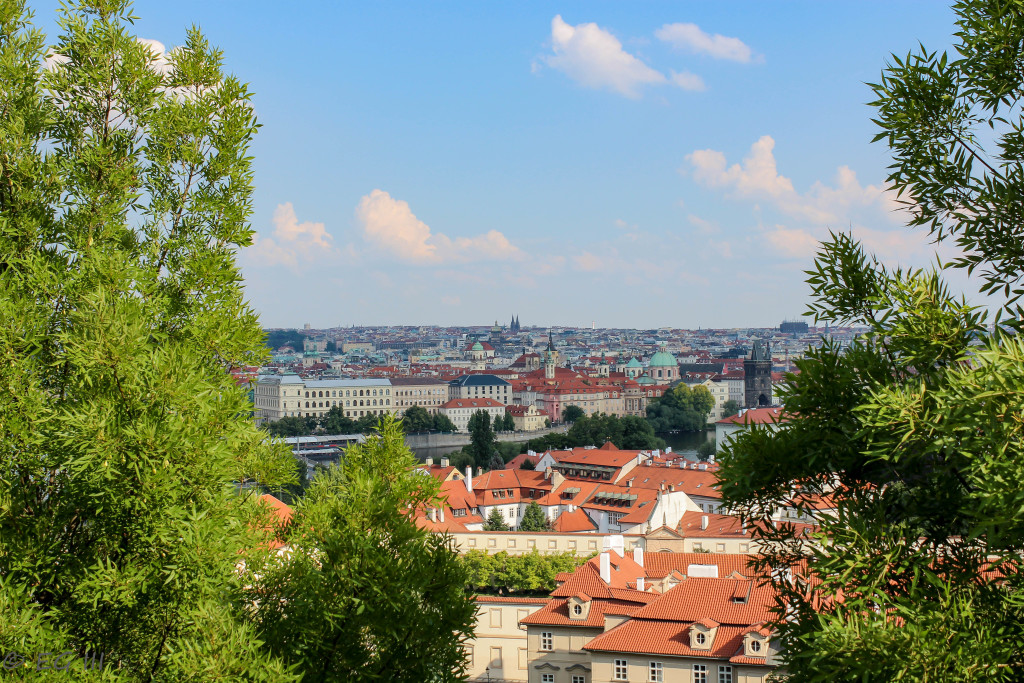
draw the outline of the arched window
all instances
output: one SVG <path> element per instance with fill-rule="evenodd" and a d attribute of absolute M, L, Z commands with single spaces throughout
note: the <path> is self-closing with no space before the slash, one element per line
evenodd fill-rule
<path fill-rule="evenodd" d="M 319 395 L 319 397 L 323 397 L 323 392 L 320 392 Z"/>
<path fill-rule="evenodd" d="M 375 396 L 377 395 L 377 390 L 375 389 L 372 390 L 372 395 Z"/>
<path fill-rule="evenodd" d="M 309 408 L 309 402 L 307 401 L 305 405 L 306 408 Z"/>
<path fill-rule="evenodd" d="M 359 404 L 361 407 L 364 406 L 364 401 L 360 399 Z M 362 410 L 361 413 L 362 415 Z"/>
<path fill-rule="evenodd" d="M 364 395 L 363 391 L 365 390 L 360 389 L 359 392 L 359 396 L 363 396 Z"/>
<path fill-rule="evenodd" d="M 375 399 L 372 400 L 372 405 L 375 406 L 377 405 L 377 400 Z"/>
<path fill-rule="evenodd" d="M 307 390 L 305 393 L 305 397 L 307 398 L 309 397 L 309 393 Z"/>
<path fill-rule="evenodd" d="M 346 400 L 344 404 L 347 407 L 351 406 L 350 405 L 350 401 Z"/>

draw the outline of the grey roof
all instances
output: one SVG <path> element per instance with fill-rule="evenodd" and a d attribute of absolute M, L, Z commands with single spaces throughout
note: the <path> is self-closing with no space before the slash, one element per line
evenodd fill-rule
<path fill-rule="evenodd" d="M 390 381 L 392 386 L 410 386 L 433 385 L 447 385 L 448 382 L 435 378 L 429 377 L 404 377 L 400 378 L 391 378 Z"/>
<path fill-rule="evenodd" d="M 506 385 L 510 386 L 509 382 L 494 375 L 486 374 L 473 374 L 460 376 L 449 383 L 454 386 L 479 386 Z"/>
<path fill-rule="evenodd" d="M 258 383 L 273 384 L 303 385 L 309 388 L 365 387 L 370 386 L 391 386 L 391 381 L 386 378 L 362 379 L 330 379 L 305 381 L 297 375 L 272 375 L 259 378 Z"/>

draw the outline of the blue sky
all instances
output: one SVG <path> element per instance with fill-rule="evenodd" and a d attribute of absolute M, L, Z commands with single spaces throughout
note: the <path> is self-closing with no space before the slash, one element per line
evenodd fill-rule
<path fill-rule="evenodd" d="M 871 142 L 870 89 L 891 52 L 904 53 L 921 41 L 931 49 L 946 49 L 953 29 L 953 14 L 938 2 L 643 2 L 288 3 L 178 0 L 172 3 L 136 3 L 138 36 L 173 47 L 194 22 L 224 51 L 229 70 L 251 84 L 262 129 L 254 145 L 256 245 L 241 255 L 249 296 L 267 326 L 378 324 L 481 324 L 518 314 L 524 325 L 570 324 L 627 327 L 769 326 L 803 313 L 807 294 L 803 279 L 817 241 L 830 229 L 852 229 L 887 262 L 924 266 L 933 259 L 926 235 L 907 229 L 884 189 L 887 149 Z M 33 3 L 39 24 L 53 33 L 54 3 Z"/>

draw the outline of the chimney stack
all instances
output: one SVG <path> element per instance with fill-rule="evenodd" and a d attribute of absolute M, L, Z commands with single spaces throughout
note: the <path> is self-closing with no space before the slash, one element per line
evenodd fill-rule
<path fill-rule="evenodd" d="M 641 566 L 644 566 L 644 549 L 638 546 L 633 548 L 633 556 L 634 562 Z"/>
<path fill-rule="evenodd" d="M 449 465 L 449 458 L 443 456 L 440 460 L 440 466 L 443 468 L 447 468 Z"/>
<path fill-rule="evenodd" d="M 428 468 L 433 466 L 433 459 L 432 457 L 428 457 L 425 459 L 425 463 Z"/>
<path fill-rule="evenodd" d="M 600 576 L 603 582 L 610 585 L 611 579 L 610 570 L 610 557 L 609 552 L 605 551 L 600 554 Z"/>
<path fill-rule="evenodd" d="M 437 520 L 437 512 L 435 508 L 431 508 L 429 512 L 429 518 L 431 522 L 436 522 Z"/>
<path fill-rule="evenodd" d="M 439 521 L 443 523 L 445 520 L 445 515 L 443 507 L 439 509 Z"/>
<path fill-rule="evenodd" d="M 645 581 L 644 577 L 638 577 L 636 580 L 636 589 L 640 591 L 645 591 Z"/>
<path fill-rule="evenodd" d="M 708 526 L 708 521 L 709 519 L 707 515 L 702 515 L 701 518 L 701 530 L 706 530 Z"/>
<path fill-rule="evenodd" d="M 468 492 L 471 493 L 473 492 L 472 476 L 472 467 L 467 465 L 466 469 L 465 482 Z"/>

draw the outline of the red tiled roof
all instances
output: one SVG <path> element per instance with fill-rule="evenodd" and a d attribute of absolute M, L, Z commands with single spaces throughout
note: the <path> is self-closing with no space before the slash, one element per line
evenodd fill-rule
<path fill-rule="evenodd" d="M 746 576 L 752 575 L 752 570 L 747 568 L 752 556 L 744 554 L 706 553 L 671 553 L 651 552 L 644 555 L 644 565 L 649 577 L 658 578 L 666 576 L 673 571 L 677 571 L 684 575 L 690 565 L 717 565 L 719 577 L 726 577 L 736 573 Z"/>
<path fill-rule="evenodd" d="M 782 408 L 776 407 L 766 407 L 746 410 L 742 413 L 721 419 L 715 424 L 731 424 L 752 425 L 773 424 L 788 421 L 790 417 Z"/>
<path fill-rule="evenodd" d="M 467 398 L 465 399 L 452 399 L 440 406 L 441 409 L 460 408 L 497 408 L 504 407 L 504 404 L 489 398 Z"/>
<path fill-rule="evenodd" d="M 691 577 L 675 586 L 660 598 L 635 614 L 634 618 L 683 622 L 695 622 L 704 619 L 711 619 L 723 625 L 738 625 L 746 628 L 763 623 L 773 618 L 771 609 L 774 604 L 774 591 L 769 585 L 760 585 L 757 579 L 695 578 Z M 734 597 L 742 597 L 743 601 L 736 601 Z"/>
<path fill-rule="evenodd" d="M 690 644 L 689 624 L 672 621 L 637 620 L 635 613 L 632 618 L 609 631 L 598 636 L 583 646 L 585 650 L 724 659 L 728 659 L 742 644 L 743 635 L 747 629 L 741 627 L 718 627 L 711 649 L 691 649 Z M 763 660 L 751 663 L 765 664 Z"/>
<path fill-rule="evenodd" d="M 684 513 L 677 527 L 677 531 L 685 537 L 751 537 L 750 532 L 742 528 L 742 524 L 739 518 L 733 516 L 707 513 L 702 513 L 698 511 L 689 511 Z M 707 518 L 707 529 L 701 529 L 703 518 Z"/>
<path fill-rule="evenodd" d="M 561 513 L 554 522 L 554 530 L 561 533 L 580 532 L 590 532 L 595 531 L 599 528 L 584 511 L 578 507 L 571 511 L 566 510 Z"/>

